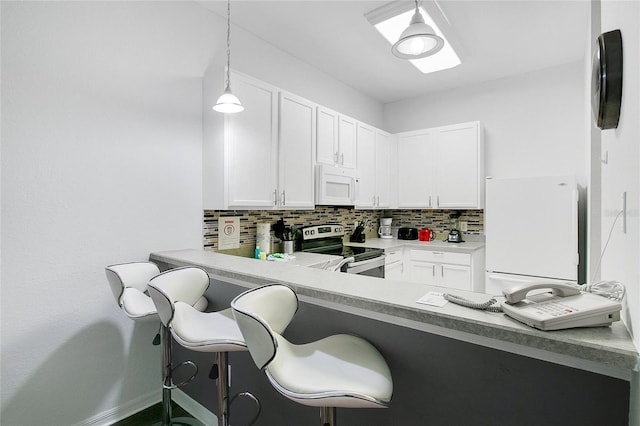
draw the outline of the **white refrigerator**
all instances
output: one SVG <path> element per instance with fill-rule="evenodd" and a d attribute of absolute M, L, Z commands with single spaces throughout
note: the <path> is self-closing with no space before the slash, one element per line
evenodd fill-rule
<path fill-rule="evenodd" d="M 492 295 L 502 295 L 502 289 L 516 285 L 539 282 L 556 282 L 577 284 L 579 259 L 578 250 L 578 191 L 575 176 L 546 176 L 527 178 L 486 178 L 485 226 L 486 248 L 486 267 L 485 292 Z"/>

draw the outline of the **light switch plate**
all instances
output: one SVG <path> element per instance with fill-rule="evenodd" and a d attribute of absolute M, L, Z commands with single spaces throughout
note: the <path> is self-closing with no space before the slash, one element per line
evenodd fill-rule
<path fill-rule="evenodd" d="M 469 231 L 468 230 L 468 222 L 466 221 L 460 221 L 460 231 L 465 232 Z"/>

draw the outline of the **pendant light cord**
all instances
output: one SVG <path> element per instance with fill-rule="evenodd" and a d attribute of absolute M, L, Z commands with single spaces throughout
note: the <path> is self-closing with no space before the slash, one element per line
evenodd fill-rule
<path fill-rule="evenodd" d="M 230 0 L 228 0 L 227 15 L 227 60 L 226 81 L 226 89 L 230 89 Z"/>

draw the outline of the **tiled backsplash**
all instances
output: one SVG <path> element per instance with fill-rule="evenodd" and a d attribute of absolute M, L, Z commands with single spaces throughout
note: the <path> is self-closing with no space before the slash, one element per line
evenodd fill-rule
<path fill-rule="evenodd" d="M 452 227 L 451 214 L 460 214 L 460 220 L 467 221 L 468 225 L 468 234 L 483 234 L 483 210 L 357 210 L 351 207 L 317 206 L 315 210 L 262 211 L 256 210 L 233 210 L 229 211 L 209 210 L 204 210 L 204 249 L 218 250 L 218 217 L 235 216 L 240 217 L 240 249 L 223 251 L 227 253 L 251 257 L 254 251 L 256 242 L 256 224 L 260 222 L 270 222 L 273 226 L 281 217 L 286 224 L 298 228 L 329 223 L 338 223 L 344 226 L 346 235 L 350 235 L 353 230 L 355 221 L 367 221 L 367 236 L 376 237 L 380 217 L 393 217 L 393 226 L 426 227 L 433 229 L 438 234 L 445 234 Z M 273 251 L 282 251 L 276 244 Z"/>

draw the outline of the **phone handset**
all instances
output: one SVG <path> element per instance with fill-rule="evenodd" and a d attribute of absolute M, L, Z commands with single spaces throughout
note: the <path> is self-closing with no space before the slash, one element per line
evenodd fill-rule
<path fill-rule="evenodd" d="M 525 299 L 529 291 L 537 289 L 545 289 L 547 288 L 552 289 L 552 294 L 562 297 L 577 295 L 581 293 L 579 286 L 569 284 L 542 282 L 537 283 L 527 283 L 511 287 L 503 290 L 503 294 L 507 303 L 512 304 L 519 302 Z"/>

